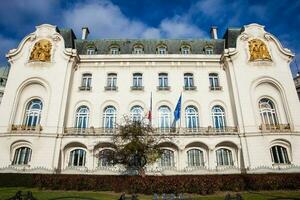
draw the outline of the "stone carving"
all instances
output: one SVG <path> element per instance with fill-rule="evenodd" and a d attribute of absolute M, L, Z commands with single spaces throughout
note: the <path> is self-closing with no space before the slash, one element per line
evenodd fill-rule
<path fill-rule="evenodd" d="M 248 42 L 249 43 L 250 61 L 265 60 L 271 61 L 272 60 L 266 45 L 264 42 L 258 39 L 253 39 Z"/>
<path fill-rule="evenodd" d="M 46 62 L 50 62 L 51 56 L 51 50 L 52 46 L 51 42 L 45 39 L 43 39 L 37 42 L 36 42 L 31 52 L 30 59 L 30 61 L 37 61 Z"/>

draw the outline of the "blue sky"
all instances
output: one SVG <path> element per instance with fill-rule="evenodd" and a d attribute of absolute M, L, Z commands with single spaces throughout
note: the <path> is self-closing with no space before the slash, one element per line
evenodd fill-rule
<path fill-rule="evenodd" d="M 35 26 L 44 23 L 50 23 L 62 28 L 72 28 L 78 37 L 80 37 L 80 31 L 82 26 L 88 26 L 91 32 L 90 38 L 209 38 L 209 30 L 212 25 L 217 25 L 219 37 L 222 37 L 227 27 L 239 27 L 253 22 L 265 25 L 266 30 L 279 38 L 285 48 L 291 49 L 296 55 L 296 59 L 300 68 L 300 0 L 263 0 L 265 1 L 229 0 L 63 0 L 6 0 L 1 2 L 0 11 L 0 62 L 2 66 L 6 63 L 5 54 L 8 50 L 16 47 L 23 37 L 35 30 Z M 296 73 L 296 66 L 294 61 L 291 68 L 294 74 Z"/>

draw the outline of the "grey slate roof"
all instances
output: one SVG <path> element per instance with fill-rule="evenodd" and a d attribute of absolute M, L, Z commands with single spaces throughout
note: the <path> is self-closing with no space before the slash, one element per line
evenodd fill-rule
<path fill-rule="evenodd" d="M 242 29 L 240 28 L 228 28 L 225 33 L 223 37 L 225 40 L 225 48 L 235 48 L 236 46 L 236 42 L 237 38 L 240 34 L 242 31 Z"/>
<path fill-rule="evenodd" d="M 76 37 L 72 29 L 58 29 L 57 31 L 61 34 L 64 39 L 65 43 L 65 47 L 68 48 L 75 48 L 74 41 L 76 38 Z"/>

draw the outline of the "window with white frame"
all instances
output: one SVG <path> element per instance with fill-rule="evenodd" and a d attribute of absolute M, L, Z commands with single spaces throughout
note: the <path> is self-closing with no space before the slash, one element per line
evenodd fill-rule
<path fill-rule="evenodd" d="M 72 167 L 78 167 L 85 166 L 86 160 L 86 151 L 82 149 L 75 149 L 70 152 L 69 161 L 69 165 L 67 166 Z"/>
<path fill-rule="evenodd" d="M 133 76 L 133 87 L 142 87 L 142 74 L 140 73 L 134 73 Z"/>
<path fill-rule="evenodd" d="M 31 154 L 32 152 L 31 148 L 27 147 L 20 147 L 16 149 L 14 155 L 13 162 L 12 160 L 12 165 L 26 165 L 30 162 L 31 158 Z"/>
<path fill-rule="evenodd" d="M 261 117 L 262 123 L 262 124 L 269 125 L 278 125 L 278 120 L 276 111 L 274 103 L 270 99 L 266 98 L 264 98 L 259 101 L 259 109 Z"/>
<path fill-rule="evenodd" d="M 110 129 L 115 128 L 116 122 L 116 108 L 112 106 L 109 106 L 104 109 L 103 118 L 103 127 L 106 129 Z"/>
<path fill-rule="evenodd" d="M 186 88 L 190 88 L 194 87 L 194 81 L 193 74 L 191 73 L 185 73 L 184 76 L 184 87 Z"/>
<path fill-rule="evenodd" d="M 225 148 L 221 148 L 216 151 L 217 165 L 220 166 L 232 166 L 234 165 L 232 151 L 229 149 Z"/>
<path fill-rule="evenodd" d="M 182 46 L 181 49 L 181 53 L 184 54 L 190 54 L 190 47 L 188 46 Z"/>
<path fill-rule="evenodd" d="M 84 129 L 88 127 L 89 117 L 89 108 L 86 106 L 80 106 L 77 110 L 76 114 L 75 127 L 80 129 Z"/>
<path fill-rule="evenodd" d="M 95 53 L 95 49 L 93 48 L 88 48 L 87 51 L 87 55 L 94 55 Z"/>
<path fill-rule="evenodd" d="M 143 108 L 140 106 L 133 106 L 131 109 L 130 113 L 131 117 L 131 120 L 137 122 L 137 121 L 141 121 L 143 117 Z"/>
<path fill-rule="evenodd" d="M 160 160 L 160 166 L 163 167 L 174 167 L 175 165 L 174 156 L 174 152 L 171 150 L 167 149 L 163 149 L 162 152 Z"/>
<path fill-rule="evenodd" d="M 188 166 L 192 167 L 197 166 L 204 166 L 204 158 L 203 151 L 202 151 L 198 149 L 191 149 L 187 151 L 188 165 Z"/>
<path fill-rule="evenodd" d="M 170 128 L 171 124 L 171 111 L 169 107 L 165 106 L 160 106 L 158 112 L 159 110 L 159 128 L 163 129 L 167 129 Z"/>
<path fill-rule="evenodd" d="M 272 162 L 276 164 L 290 164 L 289 156 L 288 155 L 287 148 L 284 147 L 279 145 L 274 145 L 276 146 L 271 147 L 270 152 L 271 152 Z"/>
<path fill-rule="evenodd" d="M 209 76 L 210 89 L 213 90 L 215 90 L 219 88 L 220 87 L 219 82 L 219 78 L 217 73 L 210 73 Z"/>
<path fill-rule="evenodd" d="M 198 128 L 199 126 L 198 111 L 196 107 L 192 106 L 187 106 L 185 110 L 186 126 L 186 128 L 193 129 Z"/>
<path fill-rule="evenodd" d="M 120 50 L 119 47 L 115 46 L 114 46 L 110 48 L 110 54 L 117 55 L 115 54 L 120 54 Z"/>
<path fill-rule="evenodd" d="M 141 45 L 135 45 L 133 48 L 133 54 L 143 54 L 144 53 L 143 46 Z"/>
<path fill-rule="evenodd" d="M 168 74 L 166 73 L 159 73 L 159 87 L 163 88 L 168 87 Z"/>
<path fill-rule="evenodd" d="M 92 74 L 88 73 L 86 73 L 82 75 L 82 84 L 80 89 L 87 90 L 89 90 L 91 88 Z"/>
<path fill-rule="evenodd" d="M 43 105 L 41 100 L 39 99 L 32 99 L 27 105 L 25 115 L 24 125 L 27 126 L 32 127 L 36 126 L 40 124 L 42 109 Z"/>
<path fill-rule="evenodd" d="M 217 129 L 224 129 L 226 126 L 225 116 L 225 112 L 223 108 L 221 106 L 217 105 L 212 108 L 212 117 L 213 127 Z"/>
<path fill-rule="evenodd" d="M 157 47 L 157 54 L 167 54 L 167 47 L 165 45 L 161 45 Z"/>
<path fill-rule="evenodd" d="M 205 54 L 209 55 L 213 54 L 213 48 L 211 47 L 206 47 L 205 50 Z"/>
<path fill-rule="evenodd" d="M 115 73 L 109 73 L 107 77 L 107 87 L 112 88 L 116 88 L 117 86 L 117 74 Z"/>
<path fill-rule="evenodd" d="M 110 149 L 103 149 L 105 150 L 101 150 L 99 153 L 99 157 L 98 164 L 99 167 L 104 167 L 111 166 L 113 165 L 112 158 L 114 155 L 114 151 Z"/>

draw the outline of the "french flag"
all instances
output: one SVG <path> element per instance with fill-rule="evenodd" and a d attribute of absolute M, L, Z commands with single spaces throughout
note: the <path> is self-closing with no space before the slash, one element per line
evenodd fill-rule
<path fill-rule="evenodd" d="M 147 118 L 149 121 L 151 125 L 152 119 L 152 93 L 151 91 L 150 102 L 150 107 L 148 113 Z"/>

